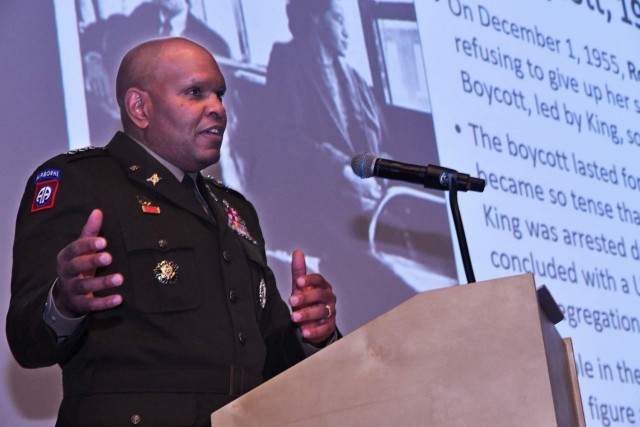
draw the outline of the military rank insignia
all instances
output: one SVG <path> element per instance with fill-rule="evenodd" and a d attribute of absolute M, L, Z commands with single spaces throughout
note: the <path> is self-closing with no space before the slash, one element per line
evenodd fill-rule
<path fill-rule="evenodd" d="M 157 264 L 153 271 L 156 279 L 159 283 L 164 285 L 171 284 L 176 282 L 179 268 L 178 265 L 171 261 L 163 260 Z"/>
<path fill-rule="evenodd" d="M 33 213 L 41 210 L 53 208 L 60 180 L 60 176 L 61 174 L 59 169 L 47 169 L 39 172 L 37 174 L 34 181 L 35 185 L 35 192 L 32 204 L 31 211 Z"/>

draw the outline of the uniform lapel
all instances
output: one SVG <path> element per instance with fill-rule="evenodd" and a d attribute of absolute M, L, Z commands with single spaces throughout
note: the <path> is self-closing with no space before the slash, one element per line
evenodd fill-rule
<path fill-rule="evenodd" d="M 230 217 L 233 215 L 230 210 L 236 208 L 230 204 L 226 198 L 225 191 L 208 181 L 198 174 L 198 182 L 203 194 L 210 206 L 220 227 L 220 233 L 223 241 L 231 237 L 238 241 L 249 258 L 255 262 L 262 266 L 266 265 L 266 261 L 262 253 L 259 243 L 253 239 L 254 233 L 258 230 L 252 230 L 247 227 L 250 238 L 238 231 L 233 229 L 237 225 L 233 225 Z"/>
<path fill-rule="evenodd" d="M 176 179 L 174 175 L 150 155 L 134 141 L 119 131 L 106 148 L 128 173 L 129 179 L 155 193 L 162 198 L 204 220 L 213 224 L 217 222 L 222 241 L 232 238 L 239 242 L 244 251 L 250 259 L 262 266 L 266 265 L 266 261 L 262 253 L 259 244 L 254 243 L 231 228 L 228 213 L 224 202 L 226 192 L 217 186 L 207 182 L 199 173 L 196 181 L 202 195 L 210 207 L 213 217 L 205 213 L 195 194 L 189 191 Z M 249 229 L 249 233 L 254 233 L 258 231 Z"/>
<path fill-rule="evenodd" d="M 216 221 L 220 226 L 220 232 L 223 238 L 227 230 L 227 221 L 228 221 L 226 212 L 221 202 L 220 195 L 216 194 L 200 173 L 197 173 L 196 184 L 214 216 Z"/>
<path fill-rule="evenodd" d="M 194 192 L 189 191 L 177 180 L 173 174 L 135 142 L 122 133 L 118 133 L 106 147 L 127 172 L 129 179 L 155 193 L 162 198 L 208 222 L 213 222 L 213 218 L 205 213 Z"/>

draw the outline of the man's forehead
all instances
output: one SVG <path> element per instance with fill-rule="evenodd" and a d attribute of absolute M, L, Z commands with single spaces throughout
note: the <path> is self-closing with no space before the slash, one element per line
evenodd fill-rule
<path fill-rule="evenodd" d="M 126 55 L 121 68 L 120 85 L 119 93 L 123 94 L 126 88 L 136 86 L 147 89 L 157 84 L 174 84 L 178 82 L 184 82 L 189 79 L 218 86 L 224 86 L 224 79 L 216 62 L 212 55 L 203 47 L 186 39 L 178 38 L 171 39 L 156 39 L 139 45 Z"/>
<path fill-rule="evenodd" d="M 185 84 L 203 84 L 224 85 L 225 81 L 224 77 L 214 62 L 200 64 L 193 62 L 179 63 L 175 62 L 171 62 L 163 66 L 159 67 L 155 70 L 158 76 L 162 78 L 167 78 L 173 81 Z"/>

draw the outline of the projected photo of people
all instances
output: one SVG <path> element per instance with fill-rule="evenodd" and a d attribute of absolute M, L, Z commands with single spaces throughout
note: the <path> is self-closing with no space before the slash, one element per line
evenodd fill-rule
<path fill-rule="evenodd" d="M 75 4 L 91 145 L 104 146 L 118 126 L 119 116 L 112 85 L 120 57 L 130 47 L 146 39 L 167 36 L 183 36 L 201 43 L 217 57 L 228 87 L 224 99 L 228 117 L 221 163 L 209 172 L 243 194 L 257 207 L 266 239 L 269 264 L 275 273 L 282 293 L 290 286 L 290 253 L 298 247 L 306 251 L 309 268 L 328 277 L 341 290 L 341 328 L 347 333 L 421 291 L 458 284 L 449 218 L 444 193 L 376 178 L 361 179 L 350 170 L 351 159 L 361 151 L 408 163 L 439 164 L 427 84 L 413 0 L 274 0 L 267 2 L 240 0 L 76 0 Z M 63 0 L 55 0 L 60 8 L 68 6 Z"/>
<path fill-rule="evenodd" d="M 344 0 L 289 0 L 285 5 L 289 39 L 275 41 L 270 52 L 262 98 L 256 98 L 255 104 L 262 106 L 249 121 L 262 124 L 246 150 L 244 174 L 248 191 L 262 213 L 268 239 L 273 248 L 289 252 L 298 243 L 319 260 L 318 270 L 345 286 L 345 321 L 350 322 L 350 312 L 365 310 L 379 314 L 421 290 L 449 285 L 456 282 L 452 246 L 443 196 L 375 179 L 362 180 L 351 171 L 350 161 L 357 152 L 368 152 L 412 162 L 438 163 L 430 114 L 393 105 L 385 99 L 382 87 L 376 94 L 371 76 L 380 74 L 380 68 L 370 67 L 371 58 L 352 63 L 350 53 L 352 39 L 361 40 L 360 52 L 367 52 L 367 33 L 363 30 L 361 9 L 376 4 Z M 387 47 L 394 45 L 398 67 L 417 69 L 415 57 L 404 61 L 402 54 L 407 51 L 415 56 L 417 35 L 407 37 L 406 26 L 385 22 Z M 387 60 L 382 51 L 374 54 L 374 62 Z M 416 83 L 412 89 L 415 94 L 421 94 Z M 369 38 L 381 37 L 370 31 Z M 235 141 L 241 148 L 245 142 Z M 379 45 L 373 39 L 368 44 Z M 310 216 L 315 226 L 309 226 Z M 371 26 L 379 26 L 372 19 Z M 412 84 L 417 79 L 406 79 Z"/>
<path fill-rule="evenodd" d="M 134 46 L 145 40 L 160 37 L 185 37 L 198 42 L 217 56 L 229 57 L 230 49 L 226 41 L 220 35 L 193 13 L 190 2 L 185 0 L 118 1 L 100 0 L 77 0 L 80 22 L 80 38 L 91 140 L 100 145 L 107 141 L 120 124 L 120 113 L 116 102 L 114 83 L 118 65 L 126 52 Z"/>
<path fill-rule="evenodd" d="M 349 165 L 353 153 L 364 152 L 379 153 L 384 131 L 384 118 L 377 101 L 367 83 L 354 68 L 349 65 L 345 57 L 349 40 L 344 14 L 340 1 L 327 1 L 290 0 L 287 6 L 287 13 L 292 39 L 288 42 L 274 44 L 268 65 L 266 86 L 268 98 L 279 101 L 275 106 L 273 118 L 279 129 L 290 127 L 297 131 L 297 151 L 302 158 L 307 156 L 327 171 L 340 171 Z M 349 187 L 344 189 L 355 204 L 352 208 L 372 209 L 382 196 L 381 185 L 374 180 L 361 180 L 347 170 L 339 182 Z"/>

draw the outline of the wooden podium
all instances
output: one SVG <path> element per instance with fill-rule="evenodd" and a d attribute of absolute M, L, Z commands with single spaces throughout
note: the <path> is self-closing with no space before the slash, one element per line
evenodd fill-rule
<path fill-rule="evenodd" d="M 585 426 L 570 340 L 562 339 L 539 305 L 532 274 L 424 292 L 412 298 L 212 414 L 212 426 L 386 426 L 562 427 Z"/>

